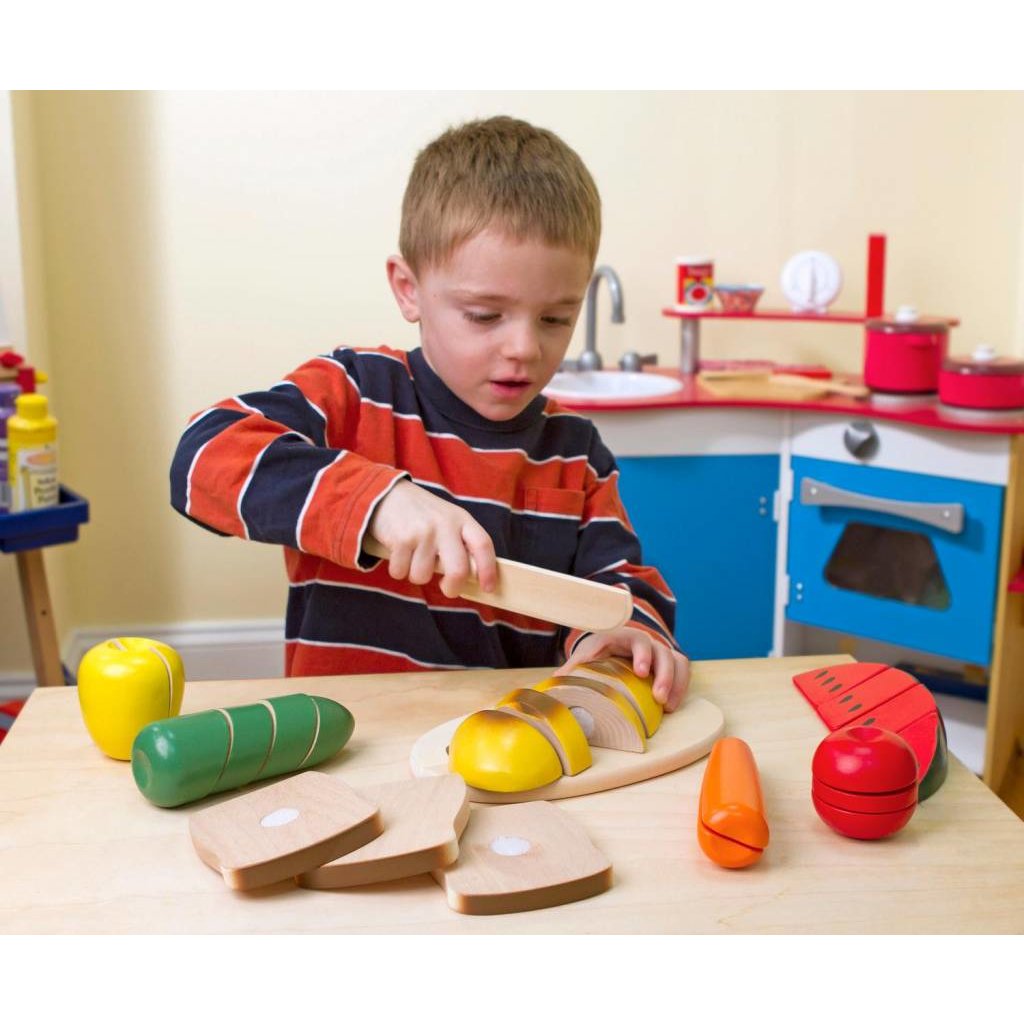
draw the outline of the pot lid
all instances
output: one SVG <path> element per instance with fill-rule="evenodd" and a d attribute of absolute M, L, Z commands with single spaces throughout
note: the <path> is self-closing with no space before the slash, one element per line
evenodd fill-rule
<path fill-rule="evenodd" d="M 970 357 L 948 357 L 943 363 L 943 371 L 956 373 L 995 376 L 1006 375 L 1024 375 L 1024 361 L 1006 356 L 998 356 L 991 346 L 983 345 L 977 347 Z"/>
<path fill-rule="evenodd" d="M 902 318 L 898 312 L 896 316 L 871 319 L 866 321 L 866 329 L 873 331 L 890 334 L 925 333 L 929 334 L 940 333 L 949 333 L 950 320 L 939 317 L 928 317 Z"/>

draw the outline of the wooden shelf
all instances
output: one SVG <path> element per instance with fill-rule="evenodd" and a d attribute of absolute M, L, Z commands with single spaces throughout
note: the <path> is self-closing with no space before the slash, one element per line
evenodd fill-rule
<path fill-rule="evenodd" d="M 677 306 L 669 306 L 662 309 L 662 315 L 683 319 L 732 319 L 752 321 L 795 321 L 825 323 L 863 324 L 869 319 L 876 319 L 884 315 L 870 316 L 864 313 L 844 312 L 828 312 L 821 314 L 810 312 L 794 312 L 789 310 L 775 309 L 758 310 L 752 313 L 738 313 L 728 312 L 718 309 L 692 310 Z M 949 326 L 958 326 L 959 320 L 952 318 L 944 318 Z"/>

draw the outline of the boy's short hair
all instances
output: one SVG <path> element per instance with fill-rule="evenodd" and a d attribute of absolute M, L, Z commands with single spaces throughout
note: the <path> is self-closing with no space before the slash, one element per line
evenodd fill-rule
<path fill-rule="evenodd" d="M 476 120 L 448 129 L 417 155 L 403 199 L 399 245 L 403 257 L 414 272 L 445 263 L 455 248 L 488 227 L 497 227 L 517 239 L 538 239 L 585 253 L 593 266 L 597 253 L 601 228 L 600 197 L 592 177 L 577 153 L 552 132 L 504 115 L 484 120 Z"/>

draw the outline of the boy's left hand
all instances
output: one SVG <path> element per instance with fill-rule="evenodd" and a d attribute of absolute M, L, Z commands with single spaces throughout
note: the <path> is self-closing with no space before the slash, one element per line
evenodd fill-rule
<path fill-rule="evenodd" d="M 622 627 L 617 629 L 588 635 L 579 642 L 571 658 L 555 671 L 555 675 L 571 674 L 572 668 L 582 663 L 595 660 L 605 655 L 617 655 L 632 659 L 633 670 L 638 677 L 645 677 L 653 673 L 652 695 L 663 705 L 667 713 L 677 709 L 686 693 L 690 680 L 690 660 L 641 629 Z"/>

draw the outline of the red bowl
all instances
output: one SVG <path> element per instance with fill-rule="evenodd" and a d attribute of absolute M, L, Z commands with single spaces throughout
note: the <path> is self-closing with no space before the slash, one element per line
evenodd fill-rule
<path fill-rule="evenodd" d="M 911 819 L 917 806 L 916 801 L 902 810 L 877 813 L 855 812 L 838 808 L 820 799 L 812 792 L 812 799 L 815 809 L 822 820 L 838 833 L 847 837 L 862 840 L 875 840 L 894 834 L 904 827 Z"/>

